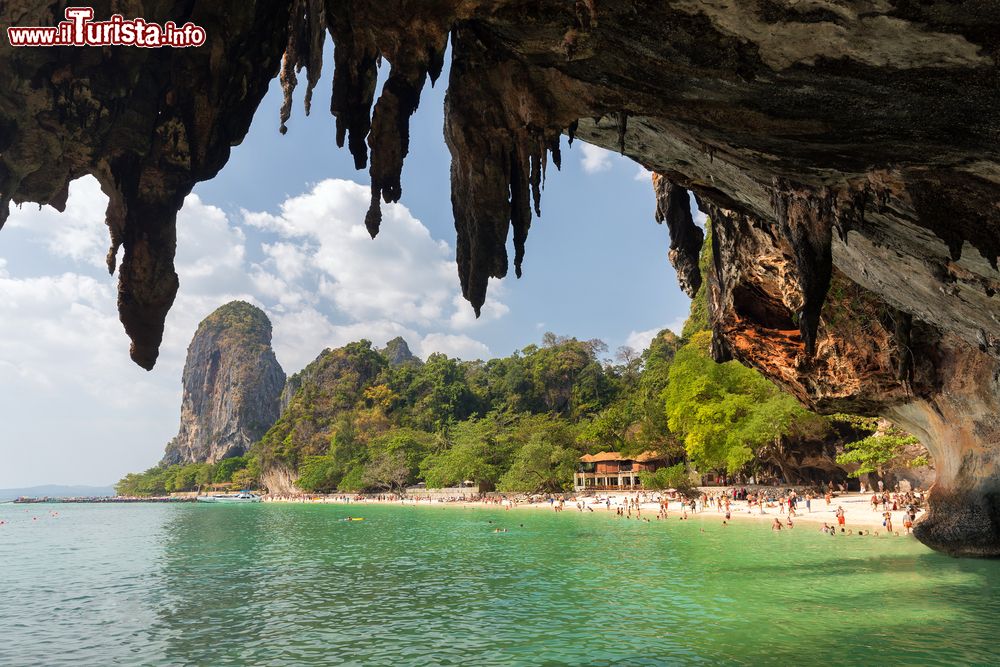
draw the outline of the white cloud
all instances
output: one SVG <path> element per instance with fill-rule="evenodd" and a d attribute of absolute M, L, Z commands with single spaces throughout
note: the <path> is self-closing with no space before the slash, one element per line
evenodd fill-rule
<path fill-rule="evenodd" d="M 495 321 L 507 315 L 511 310 L 502 300 L 505 290 L 504 284 L 497 278 L 489 278 L 488 292 L 490 296 L 481 308 L 480 317 L 476 318 L 475 313 L 470 303 L 463 298 L 459 292 L 455 293 L 452 300 L 454 311 L 449 319 L 450 327 L 461 330 L 481 326 L 486 323 Z"/>
<path fill-rule="evenodd" d="M 610 170 L 612 166 L 612 161 L 614 154 L 603 148 L 594 145 L 581 142 L 581 149 L 583 154 L 581 158 L 581 165 L 584 171 L 588 174 L 594 174 Z"/>
<path fill-rule="evenodd" d="M 696 209 L 694 212 L 693 219 L 696 225 L 703 229 L 705 229 L 707 221 L 707 215 L 701 211 Z"/>
<path fill-rule="evenodd" d="M 668 329 L 680 337 L 686 317 L 681 317 L 663 326 L 641 331 L 632 330 L 626 339 L 625 345 L 639 352 L 644 350 L 649 347 L 650 343 L 659 332 L 664 329 Z"/>
<path fill-rule="evenodd" d="M 278 234 L 282 241 L 265 247 L 267 258 L 261 265 L 261 270 L 270 272 L 282 282 L 282 289 L 300 289 L 306 287 L 340 312 L 356 320 L 392 320 L 409 326 L 430 327 L 448 319 L 454 327 L 469 326 L 468 305 L 455 301 L 457 290 L 453 262 L 454 252 L 449 244 L 432 238 L 428 229 L 403 206 L 396 204 L 384 205 L 380 235 L 372 240 L 363 224 L 370 196 L 369 188 L 351 181 L 330 179 L 319 183 L 308 193 L 285 200 L 278 214 L 244 211 L 243 216 L 248 225 Z M 490 310 L 492 320 L 505 314 L 509 309 L 497 299 L 492 297 Z"/>
<path fill-rule="evenodd" d="M 66 210 L 62 214 L 50 206 L 37 207 L 30 205 L 18 207 L 10 204 L 10 216 L 5 226 L 12 228 L 25 228 L 31 232 L 33 242 L 43 244 L 52 255 L 103 268 L 105 267 L 105 256 L 110 243 L 110 236 L 104 220 L 108 199 L 101 190 L 99 183 L 93 176 L 86 176 L 70 183 Z"/>
<path fill-rule="evenodd" d="M 197 194 L 189 194 L 177 217 L 177 251 L 175 262 L 177 273 L 183 280 L 181 288 L 185 294 L 217 294 L 221 292 L 246 290 L 249 286 L 244 263 L 246 252 L 246 237 L 241 229 L 231 226 L 225 212 L 218 207 L 204 204 Z"/>
<path fill-rule="evenodd" d="M 486 345 L 465 335 L 460 335 L 436 333 L 432 333 L 423 337 L 418 344 L 419 356 L 425 358 L 435 352 L 443 353 L 450 357 L 456 357 L 467 360 L 486 359 L 490 357 L 490 350 Z"/>
<path fill-rule="evenodd" d="M 634 180 L 638 181 L 643 182 L 651 183 L 652 172 L 641 165 L 636 164 L 637 169 L 634 175 Z"/>
<path fill-rule="evenodd" d="M 377 347 L 382 347 L 390 339 L 400 336 L 409 341 L 417 341 L 421 338 L 417 332 L 397 322 L 385 320 L 357 322 L 345 324 L 335 324 L 324 314 L 315 309 L 309 308 L 293 312 L 274 315 L 272 319 L 275 333 L 274 345 L 276 355 L 286 372 L 290 374 L 304 367 L 326 348 L 335 348 L 357 340 L 368 339 Z"/>

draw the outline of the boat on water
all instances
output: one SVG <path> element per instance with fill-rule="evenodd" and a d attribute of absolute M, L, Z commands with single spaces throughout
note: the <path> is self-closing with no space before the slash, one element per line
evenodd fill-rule
<path fill-rule="evenodd" d="M 262 500 L 260 496 L 250 492 L 244 491 L 237 494 L 217 494 L 206 496 L 198 496 L 197 500 L 201 502 L 226 503 L 248 503 L 261 502 Z"/>

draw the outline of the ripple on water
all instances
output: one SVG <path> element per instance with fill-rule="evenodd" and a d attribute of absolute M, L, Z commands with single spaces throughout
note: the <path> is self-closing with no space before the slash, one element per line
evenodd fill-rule
<path fill-rule="evenodd" d="M 30 513 L 0 511 L 0 560 L 3 591 L 0 600 L 0 664 L 116 664 L 297 665 L 306 664 L 411 665 L 796 663 L 996 663 L 993 639 L 1000 635 L 999 563 L 941 558 L 910 539 L 832 538 L 807 529 L 773 535 L 764 524 L 745 522 L 722 528 L 713 521 L 639 523 L 598 514 L 353 506 L 121 506 L 61 505 L 55 518 L 43 506 Z M 366 517 L 364 522 L 341 522 L 348 515 Z M 499 525 L 509 533 L 491 533 Z"/>

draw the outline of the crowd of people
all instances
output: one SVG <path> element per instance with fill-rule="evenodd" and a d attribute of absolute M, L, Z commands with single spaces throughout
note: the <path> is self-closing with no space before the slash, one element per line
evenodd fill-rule
<path fill-rule="evenodd" d="M 618 518 L 644 521 L 665 520 L 673 516 L 682 521 L 708 512 L 719 517 L 726 526 L 735 515 L 762 516 L 772 514 L 771 529 L 776 532 L 793 528 L 799 518 L 815 514 L 813 522 L 830 516 L 831 520 L 823 522 L 822 531 L 829 534 L 888 535 L 909 534 L 925 501 L 924 494 L 907 490 L 890 492 L 884 489 L 873 493 L 869 499 L 872 511 L 881 514 L 882 530 L 874 529 L 872 518 L 860 516 L 856 510 L 864 508 L 865 499 L 857 494 L 846 494 L 831 483 L 822 487 L 780 489 L 772 487 L 733 487 L 704 490 L 688 495 L 672 491 L 637 491 L 596 495 L 549 494 L 511 495 L 494 493 L 457 495 L 447 497 L 430 495 L 415 497 L 391 493 L 370 495 L 358 494 L 341 494 L 300 496 L 272 495 L 265 500 L 299 502 L 431 504 L 438 503 L 464 503 L 510 510 L 520 506 L 537 507 L 546 505 L 555 512 L 564 512 L 568 505 L 580 512 L 613 511 Z M 900 528 L 894 521 L 894 513 L 903 512 Z M 853 525 L 848 527 L 848 507 Z"/>

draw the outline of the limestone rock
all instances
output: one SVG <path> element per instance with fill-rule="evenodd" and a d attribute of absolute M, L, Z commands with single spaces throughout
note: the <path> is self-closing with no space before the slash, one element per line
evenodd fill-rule
<path fill-rule="evenodd" d="M 183 374 L 183 393 L 179 434 L 167 445 L 164 463 L 215 462 L 225 458 L 241 455 L 271 427 L 279 417 L 279 398 L 285 383 L 285 376 L 271 348 L 271 323 L 262 310 L 245 302 L 233 301 L 219 308 L 201 322 L 189 347 Z"/>
<path fill-rule="evenodd" d="M 402 337 L 397 337 L 387 342 L 386 346 L 381 352 L 388 362 L 390 366 L 398 366 L 407 363 L 422 363 L 420 359 L 412 354 L 408 345 Z"/>

